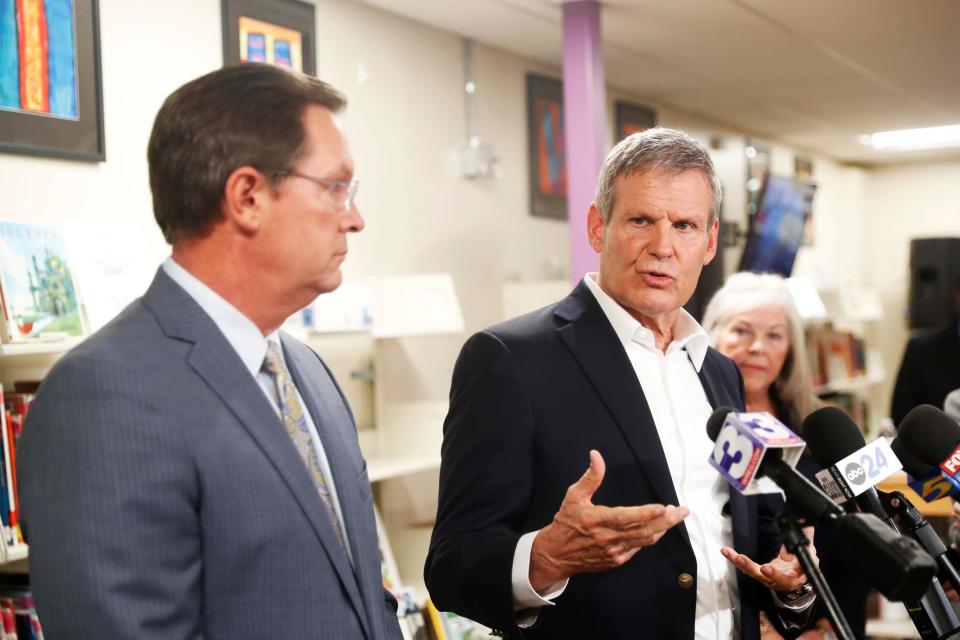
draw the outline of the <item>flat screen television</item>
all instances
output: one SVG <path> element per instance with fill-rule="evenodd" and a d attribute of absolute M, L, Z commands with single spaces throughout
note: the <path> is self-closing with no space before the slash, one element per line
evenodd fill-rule
<path fill-rule="evenodd" d="M 798 249 L 802 243 L 805 225 L 811 214 L 811 208 L 816 184 L 785 177 L 768 175 L 765 179 L 757 212 L 751 219 L 746 246 L 741 259 L 740 270 L 762 273 L 776 273 L 786 277 L 790 276 Z"/>

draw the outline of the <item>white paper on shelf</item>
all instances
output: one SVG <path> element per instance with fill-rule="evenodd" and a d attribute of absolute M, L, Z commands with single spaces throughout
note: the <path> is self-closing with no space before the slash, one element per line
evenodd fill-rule
<path fill-rule="evenodd" d="M 816 286 L 810 278 L 798 276 L 786 279 L 786 284 L 802 319 L 807 320 L 824 319 L 827 315 L 827 309 L 817 290 Z"/>
<path fill-rule="evenodd" d="M 321 295 L 305 309 L 297 314 L 300 322 L 305 330 L 316 333 L 370 332 L 373 322 L 374 287 L 370 284 L 356 283 L 344 283 L 335 290 Z"/>
<path fill-rule="evenodd" d="M 373 313 L 373 336 L 381 338 L 433 335 L 446 335 L 463 333 L 465 329 L 464 323 L 452 277 L 448 274 L 399 276 L 381 278 L 376 281 L 376 301 Z"/>
<path fill-rule="evenodd" d="M 143 295 L 150 283 L 158 265 L 149 259 L 153 252 L 141 229 L 131 224 L 112 222 L 87 222 L 63 224 L 65 243 L 73 276 L 79 292 L 79 299 L 86 312 L 89 332 L 95 331 L 107 323 L 134 300 Z"/>

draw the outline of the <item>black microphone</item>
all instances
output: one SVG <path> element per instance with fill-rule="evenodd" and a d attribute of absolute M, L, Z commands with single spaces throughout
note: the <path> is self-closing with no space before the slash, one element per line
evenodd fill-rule
<path fill-rule="evenodd" d="M 936 561 L 942 573 L 954 581 L 960 577 L 946 556 L 946 547 L 920 513 L 901 492 L 885 493 L 871 487 L 855 498 L 861 511 L 877 515 L 896 531 L 891 516 L 896 515 L 907 530 Z M 818 463 L 825 468 L 835 465 L 841 460 L 863 449 L 867 446 L 859 428 L 844 412 L 834 407 L 824 407 L 813 412 L 804 420 L 803 427 L 810 452 Z M 907 601 L 905 605 L 922 638 L 940 638 L 953 634 L 960 629 L 960 621 L 950 604 L 939 582 L 933 576 L 926 592 L 918 601 Z M 912 459 L 910 465 L 923 465 L 919 461 Z"/>
<path fill-rule="evenodd" d="M 847 514 L 814 484 L 782 460 L 777 449 L 767 449 L 756 474 L 769 477 L 783 490 L 791 509 L 812 524 L 821 523 L 834 528 L 836 541 L 834 552 L 855 562 L 857 569 L 868 583 L 893 601 L 918 600 L 929 586 L 936 570 L 935 562 L 914 540 L 900 536 L 873 514 Z M 712 441 L 716 440 L 729 414 L 739 412 L 729 407 L 722 407 L 714 411 L 707 423 L 707 432 Z"/>
<path fill-rule="evenodd" d="M 890 444 L 891 448 L 901 463 L 905 471 L 911 476 L 915 478 L 922 478 L 932 473 L 937 470 L 937 466 L 928 464 L 921 461 L 908 451 L 899 437 L 896 437 Z"/>
<path fill-rule="evenodd" d="M 938 467 L 949 462 L 960 443 L 960 425 L 936 407 L 926 404 L 915 407 L 903 418 L 898 429 L 898 440 L 906 451 L 919 461 L 929 466 Z"/>
<path fill-rule="evenodd" d="M 807 449 L 822 468 L 830 467 L 866 446 L 865 440 L 859 428 L 841 409 L 827 406 L 816 410 L 807 416 L 803 423 L 803 433 L 807 443 Z M 870 488 L 854 498 L 861 512 L 873 514 L 895 529 L 892 519 L 884 508 L 874 487 Z"/>

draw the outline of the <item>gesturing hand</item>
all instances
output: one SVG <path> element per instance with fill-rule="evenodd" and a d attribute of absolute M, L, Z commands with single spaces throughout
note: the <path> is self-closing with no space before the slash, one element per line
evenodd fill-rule
<path fill-rule="evenodd" d="M 792 591 L 800 588 L 807 582 L 807 578 L 802 569 L 797 558 L 782 547 L 778 556 L 766 564 L 761 565 L 755 562 L 745 555 L 739 554 L 733 549 L 729 547 L 722 547 L 721 552 L 727 560 L 734 564 L 736 568 L 767 587 L 780 592 Z M 814 527 L 805 527 L 804 532 L 808 540 L 808 550 L 814 562 L 818 562 L 815 548 L 812 543 L 812 539 L 814 531 Z"/>
<path fill-rule="evenodd" d="M 686 507 L 668 506 L 653 504 L 631 507 L 610 507 L 592 504 L 592 497 L 601 484 L 605 473 L 605 463 L 597 451 L 590 450 L 590 467 L 577 482 L 569 487 L 559 510 L 552 521 L 536 535 L 532 547 L 529 577 L 531 585 L 537 592 L 577 573 L 598 572 L 619 566 L 626 562 L 640 549 L 654 544 L 671 528 L 683 520 L 690 513 Z"/>

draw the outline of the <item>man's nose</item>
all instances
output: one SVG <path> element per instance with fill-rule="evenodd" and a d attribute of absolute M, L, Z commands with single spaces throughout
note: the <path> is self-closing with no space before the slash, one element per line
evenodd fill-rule
<path fill-rule="evenodd" d="M 669 221 L 662 221 L 654 225 L 653 234 L 647 250 L 653 255 L 659 258 L 669 257 L 673 254 L 670 234 L 671 226 Z"/>
<path fill-rule="evenodd" d="M 347 232 L 359 232 L 365 228 L 365 220 L 359 211 L 355 203 L 351 203 L 351 206 L 347 210 L 343 212 L 342 225 Z"/>

